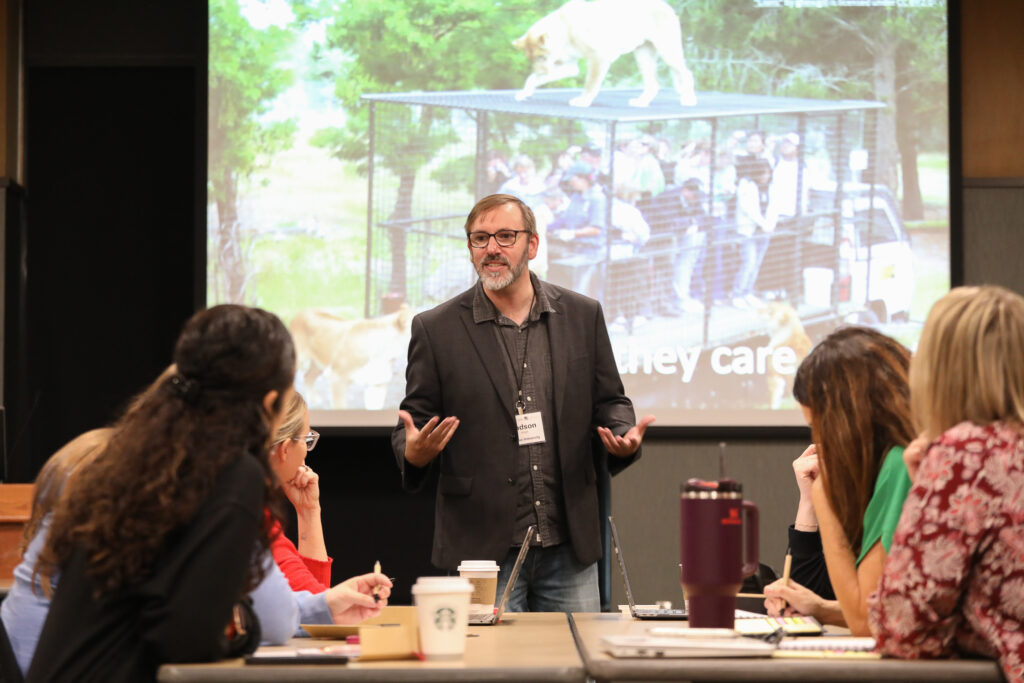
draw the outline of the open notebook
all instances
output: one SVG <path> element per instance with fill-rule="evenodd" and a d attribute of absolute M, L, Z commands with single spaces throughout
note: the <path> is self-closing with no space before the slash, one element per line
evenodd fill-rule
<path fill-rule="evenodd" d="M 506 608 L 529 548 L 530 539 L 535 530 L 535 525 L 530 525 L 525 534 L 518 554 L 507 582 L 497 609 L 492 614 L 479 616 L 471 615 L 468 621 L 469 625 L 493 625 L 500 621 Z"/>

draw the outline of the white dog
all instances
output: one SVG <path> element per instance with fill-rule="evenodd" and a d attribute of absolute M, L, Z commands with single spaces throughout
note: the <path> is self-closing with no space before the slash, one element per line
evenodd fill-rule
<path fill-rule="evenodd" d="M 767 324 L 770 337 L 768 346 L 773 352 L 782 347 L 788 347 L 793 351 L 797 364 L 808 355 L 813 345 L 803 326 L 798 313 L 790 304 L 780 301 L 766 302 L 757 312 Z M 768 386 L 770 407 L 774 410 L 782 408 L 785 399 L 792 394 L 793 373 L 783 376 L 776 371 L 774 364 L 770 364 L 766 380 Z"/>
<path fill-rule="evenodd" d="M 670 6 L 661 0 L 570 0 L 566 4 L 538 21 L 520 38 L 512 44 L 524 51 L 531 61 L 533 70 L 522 89 L 514 97 L 520 101 L 530 97 L 539 85 L 577 75 L 579 58 L 587 59 L 587 74 L 583 93 L 569 101 L 572 106 L 587 107 L 592 103 L 611 64 L 624 53 L 633 52 L 643 79 L 643 93 L 629 102 L 634 106 L 647 106 L 658 92 L 656 53 L 670 66 L 675 87 L 684 106 L 695 105 L 694 79 L 684 60 L 679 20 Z"/>
<path fill-rule="evenodd" d="M 336 409 L 349 408 L 379 409 L 392 373 L 392 363 L 405 353 L 409 342 L 412 312 L 404 303 L 397 312 L 370 319 L 344 319 L 327 310 L 311 308 L 299 311 L 293 318 L 289 327 L 296 347 L 298 370 L 304 369 L 305 386 L 310 390 L 322 374 L 327 374 L 330 380 L 332 399 L 331 407 Z M 354 384 L 364 389 L 364 405 L 349 405 L 349 387 Z"/>

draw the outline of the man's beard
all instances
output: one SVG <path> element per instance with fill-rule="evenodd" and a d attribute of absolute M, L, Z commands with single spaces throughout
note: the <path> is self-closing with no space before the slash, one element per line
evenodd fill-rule
<path fill-rule="evenodd" d="M 499 291 L 513 284 L 525 270 L 529 260 L 528 253 L 524 252 L 522 259 L 514 265 L 503 255 L 485 256 L 476 267 L 477 272 L 484 287 L 491 291 Z M 509 269 L 504 275 L 487 274 L 484 267 L 490 263 L 501 263 Z"/>

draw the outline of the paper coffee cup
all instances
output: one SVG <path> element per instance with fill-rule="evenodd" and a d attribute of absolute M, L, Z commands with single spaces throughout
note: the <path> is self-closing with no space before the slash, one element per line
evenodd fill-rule
<path fill-rule="evenodd" d="M 429 660 L 460 659 L 464 653 L 467 635 L 470 598 L 473 589 L 470 582 L 460 577 L 420 577 L 411 590 L 417 610 L 421 653 Z"/>
<path fill-rule="evenodd" d="M 497 579 L 499 567 L 495 561 L 468 560 L 461 563 L 458 568 L 461 577 L 469 581 L 472 586 L 472 591 L 469 610 L 471 615 L 476 616 L 493 614 L 496 596 Z"/>

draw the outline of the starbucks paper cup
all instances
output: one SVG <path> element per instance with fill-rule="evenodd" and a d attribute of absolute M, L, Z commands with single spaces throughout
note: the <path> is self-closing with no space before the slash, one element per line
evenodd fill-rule
<path fill-rule="evenodd" d="M 417 610 L 421 653 L 429 660 L 460 659 L 464 653 L 467 635 L 470 598 L 473 588 L 469 581 L 460 577 L 420 577 L 411 589 Z"/>
<path fill-rule="evenodd" d="M 495 561 L 468 560 L 463 562 L 457 567 L 461 577 L 469 581 L 472 586 L 472 592 L 470 600 L 469 613 L 474 616 L 485 616 L 493 613 L 495 605 L 497 581 L 499 566 Z"/>

